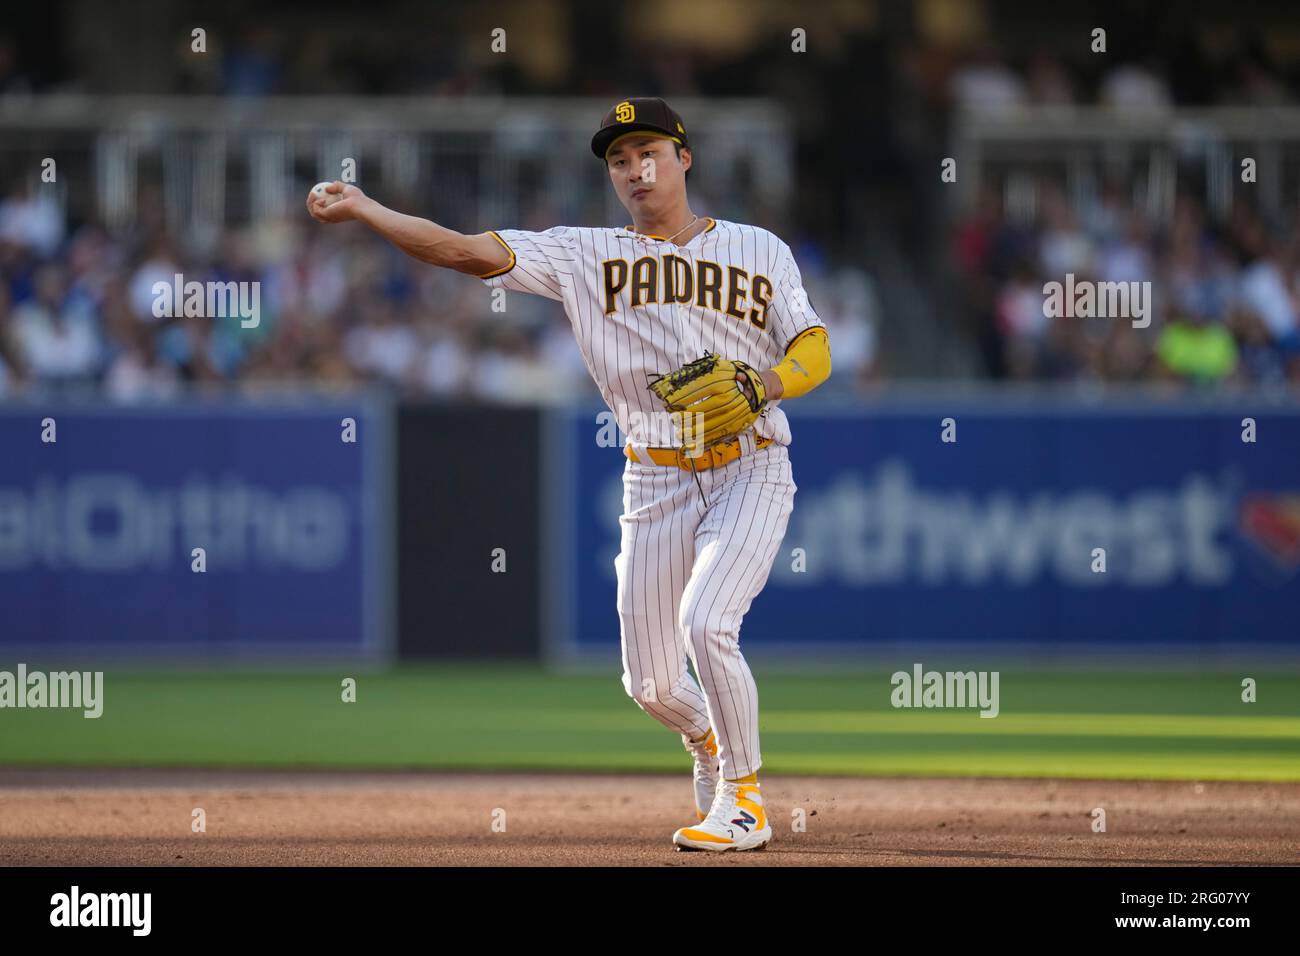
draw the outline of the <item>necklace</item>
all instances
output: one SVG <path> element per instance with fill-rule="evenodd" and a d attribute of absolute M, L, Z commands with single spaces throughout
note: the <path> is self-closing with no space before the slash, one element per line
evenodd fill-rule
<path fill-rule="evenodd" d="M 668 237 L 668 241 L 670 242 L 683 232 L 684 232 L 692 226 L 698 221 L 699 216 L 694 216 L 690 223 L 689 223 L 684 227 L 672 236 Z"/>
<path fill-rule="evenodd" d="M 667 237 L 664 241 L 671 241 L 691 227 L 698 221 L 699 218 L 697 214 L 687 225 L 671 236 Z"/>

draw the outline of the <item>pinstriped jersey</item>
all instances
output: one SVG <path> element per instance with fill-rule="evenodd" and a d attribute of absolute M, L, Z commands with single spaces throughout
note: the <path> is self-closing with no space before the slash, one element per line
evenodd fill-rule
<path fill-rule="evenodd" d="M 709 218 L 707 228 L 682 246 L 626 228 L 556 227 L 540 232 L 507 229 L 492 232 L 512 254 L 505 268 L 481 277 L 489 287 L 544 296 L 562 303 L 588 369 L 621 430 L 636 444 L 671 447 L 681 444 L 659 401 L 647 387 L 652 376 L 673 370 L 707 352 L 743 362 L 761 371 L 777 365 L 800 332 L 822 325 L 804 293 L 800 272 L 788 245 L 766 229 Z M 757 434 L 787 445 L 791 439 L 788 422 L 778 402 L 770 403 L 754 426 Z"/>

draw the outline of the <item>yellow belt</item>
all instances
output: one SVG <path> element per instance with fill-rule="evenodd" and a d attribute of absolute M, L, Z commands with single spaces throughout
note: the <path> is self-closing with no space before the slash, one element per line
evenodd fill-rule
<path fill-rule="evenodd" d="M 630 445 L 625 446 L 625 454 L 631 461 L 667 466 L 675 466 L 685 470 L 691 470 L 693 463 L 695 470 L 707 470 L 727 464 L 741 457 L 744 453 L 741 438 L 737 437 L 718 444 L 696 456 L 689 456 L 684 448 L 650 447 L 644 449 L 644 458 L 639 456 Z M 755 452 L 773 443 L 773 438 L 755 436 Z"/>

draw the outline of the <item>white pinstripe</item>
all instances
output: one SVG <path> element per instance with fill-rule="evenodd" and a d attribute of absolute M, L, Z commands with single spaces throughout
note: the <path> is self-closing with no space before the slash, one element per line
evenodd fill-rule
<path fill-rule="evenodd" d="M 629 462 L 625 463 L 621 551 L 616 561 L 624 688 L 643 709 L 669 728 L 696 738 L 713 727 L 724 777 L 735 779 L 757 771 L 761 763 L 756 685 L 738 645 L 741 621 L 766 580 L 785 531 L 795 492 L 787 450 L 791 435 L 786 416 L 774 401 L 755 424 L 754 432 L 775 442 L 757 453 L 746 436 L 748 455 L 721 468 L 698 472 L 707 505 L 688 470 Z M 588 369 L 622 431 L 635 443 L 670 447 L 678 442 L 648 386 L 650 374 L 668 372 L 708 350 L 763 370 L 777 364 L 795 335 L 822 322 L 800 293 L 801 277 L 788 246 L 766 229 L 718 220 L 713 227 L 680 246 L 639 235 L 627 229 L 558 227 L 543 232 L 497 231 L 517 257 L 512 270 L 484 281 L 491 287 L 540 295 L 562 302 Z M 669 253 L 688 262 L 693 290 L 690 302 L 662 302 L 663 274 L 642 305 L 630 305 L 631 277 L 662 268 Z M 607 314 L 604 263 L 615 258 L 627 261 L 630 279 Z M 720 310 L 703 300 L 697 281 L 702 260 L 722 267 Z M 758 274 L 770 280 L 773 295 L 764 319 L 750 296 Z"/>

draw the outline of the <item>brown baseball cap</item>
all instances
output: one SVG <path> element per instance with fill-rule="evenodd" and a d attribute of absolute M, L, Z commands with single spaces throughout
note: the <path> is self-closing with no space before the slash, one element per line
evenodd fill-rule
<path fill-rule="evenodd" d="M 616 139 L 628 133 L 639 131 L 654 132 L 668 137 L 684 147 L 690 147 L 682 118 L 663 99 L 655 97 L 638 97 L 624 100 L 615 105 L 605 116 L 599 129 L 592 139 L 592 150 L 597 158 L 604 160 L 609 149 Z"/>

